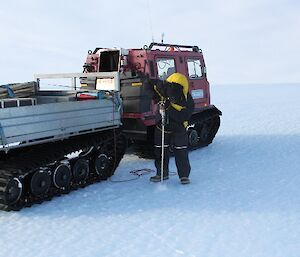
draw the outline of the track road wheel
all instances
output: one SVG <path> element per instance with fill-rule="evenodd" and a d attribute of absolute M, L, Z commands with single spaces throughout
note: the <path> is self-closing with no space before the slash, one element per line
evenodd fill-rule
<path fill-rule="evenodd" d="M 60 189 L 64 189 L 68 187 L 70 185 L 72 173 L 71 172 L 69 165 L 61 163 L 55 169 L 53 175 L 53 182 L 56 187 Z"/>
<path fill-rule="evenodd" d="M 51 185 L 51 178 L 49 174 L 48 170 L 39 170 L 34 173 L 31 179 L 30 184 L 31 191 L 33 195 L 38 196 L 42 195 L 47 193 Z"/>
<path fill-rule="evenodd" d="M 72 168 L 73 178 L 74 178 L 74 182 L 78 183 L 83 182 L 86 180 L 89 174 L 89 163 L 86 159 L 82 158 L 80 158 L 76 160 Z"/>
<path fill-rule="evenodd" d="M 188 142 L 190 146 L 195 147 L 198 145 L 199 141 L 198 136 L 199 138 L 198 133 L 195 129 L 189 129 L 188 132 Z"/>
<path fill-rule="evenodd" d="M 207 144 L 208 142 L 209 135 L 210 129 L 209 125 L 207 124 L 209 123 L 204 123 L 198 133 L 199 137 L 199 141 L 203 144 Z"/>
<path fill-rule="evenodd" d="M 6 205 L 11 205 L 17 202 L 20 198 L 22 194 L 23 188 L 23 186 L 21 182 L 18 178 L 12 178 L 8 183 L 6 187 L 5 193 L 4 202 Z"/>
<path fill-rule="evenodd" d="M 106 179 L 111 176 L 110 165 L 111 161 L 107 155 L 103 153 L 101 153 L 97 155 L 94 161 L 95 168 L 96 172 L 99 176 L 102 179 Z"/>
<path fill-rule="evenodd" d="M 198 135 L 198 146 L 205 146 L 211 143 L 212 139 L 213 139 L 212 134 L 212 124 L 211 120 L 209 120 L 202 123 L 195 124 L 194 130 L 195 129 Z"/>

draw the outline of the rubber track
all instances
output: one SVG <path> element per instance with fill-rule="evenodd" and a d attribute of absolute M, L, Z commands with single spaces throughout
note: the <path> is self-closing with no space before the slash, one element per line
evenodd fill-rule
<path fill-rule="evenodd" d="M 217 116 L 209 117 L 205 118 L 207 119 L 200 119 L 202 120 L 195 122 L 201 125 L 207 122 L 211 122 L 212 124 L 210 127 L 210 131 L 207 139 L 206 142 L 201 142 L 196 146 L 189 146 L 189 150 L 192 151 L 207 146 L 212 143 L 213 140 L 217 133 L 220 126 L 220 117 L 216 115 Z M 138 155 L 141 158 L 154 159 L 155 157 L 154 151 L 153 142 L 148 141 L 140 144 L 134 145 L 132 148 L 134 153 Z"/>
<path fill-rule="evenodd" d="M 61 195 L 96 182 L 106 179 L 114 174 L 115 169 L 117 168 L 126 150 L 126 141 L 123 135 L 117 130 L 111 130 L 107 131 L 86 135 L 73 137 L 69 139 L 26 148 L 16 154 L 9 154 L 5 161 L 1 161 L 0 165 L 0 209 L 6 211 L 15 210 L 19 210 L 25 207 L 29 207 L 36 203 L 40 203 L 46 200 L 50 200 L 52 197 Z M 94 168 L 90 164 L 90 171 L 89 175 L 85 181 L 77 184 L 71 181 L 70 187 L 63 189 L 59 189 L 54 186 L 53 181 L 47 194 L 40 196 L 34 196 L 31 194 L 29 186 L 31 178 L 35 171 L 50 164 L 61 160 L 67 155 L 83 149 L 87 149 L 93 146 L 98 149 L 98 152 L 102 152 L 111 158 L 108 174 L 101 177 L 96 173 Z M 22 181 L 23 187 L 23 192 L 21 197 L 18 202 L 12 205 L 4 205 L 4 193 L 5 185 L 14 177 L 18 178 Z"/>
<path fill-rule="evenodd" d="M 214 116 L 216 117 L 212 117 L 204 121 L 198 123 L 203 124 L 206 122 L 211 124 L 208 137 L 206 141 L 207 142 L 201 142 L 196 146 L 195 147 L 189 146 L 190 151 L 191 150 L 194 150 L 207 146 L 212 143 L 213 140 L 217 133 L 220 126 L 220 117 L 218 116 Z"/>

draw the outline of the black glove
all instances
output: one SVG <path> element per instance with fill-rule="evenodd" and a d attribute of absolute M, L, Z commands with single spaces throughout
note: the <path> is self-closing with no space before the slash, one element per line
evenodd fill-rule
<path fill-rule="evenodd" d="M 161 100 L 161 96 L 165 98 L 167 97 L 166 90 L 166 89 L 163 84 L 164 84 L 164 82 L 158 79 L 150 79 L 149 76 L 142 73 L 139 73 L 139 76 L 142 80 L 144 89 L 147 94 L 148 95 L 157 102 Z"/>

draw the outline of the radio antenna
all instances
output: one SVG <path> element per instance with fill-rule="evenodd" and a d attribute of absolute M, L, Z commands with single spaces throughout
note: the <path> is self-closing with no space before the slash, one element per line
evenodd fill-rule
<path fill-rule="evenodd" d="M 152 42 L 154 42 L 154 37 L 152 25 L 151 11 L 150 6 L 149 0 L 147 0 L 148 17 L 149 21 L 150 30 L 151 32 Z"/>

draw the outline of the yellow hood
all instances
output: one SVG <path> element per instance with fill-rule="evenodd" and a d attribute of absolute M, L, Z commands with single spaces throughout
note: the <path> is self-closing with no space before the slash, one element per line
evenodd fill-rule
<path fill-rule="evenodd" d="M 183 93 L 186 99 L 187 99 L 188 88 L 189 88 L 187 77 L 180 73 L 173 73 L 173 74 L 169 76 L 166 80 L 167 82 L 172 83 L 176 83 L 182 86 L 183 88 Z"/>

